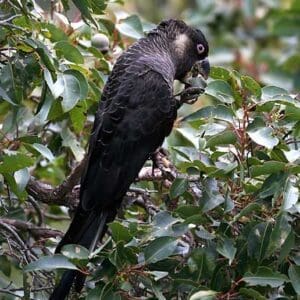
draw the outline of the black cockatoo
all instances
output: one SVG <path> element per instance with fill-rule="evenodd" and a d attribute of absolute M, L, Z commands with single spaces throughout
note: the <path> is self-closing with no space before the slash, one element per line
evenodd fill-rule
<path fill-rule="evenodd" d="M 173 83 L 175 79 L 185 82 L 185 77 L 191 70 L 202 75 L 207 78 L 209 71 L 209 64 L 207 59 L 209 48 L 206 38 L 200 30 L 189 27 L 181 20 L 169 20 L 162 22 L 145 37 L 135 43 L 119 57 L 105 86 L 96 116 L 89 143 L 89 148 L 86 167 L 81 179 L 80 202 L 70 227 L 57 247 L 56 252 L 60 252 L 61 248 L 67 244 L 78 244 L 93 250 L 98 240 L 105 234 L 106 224 L 114 219 L 123 197 L 145 162 L 149 157 L 163 142 L 165 137 L 169 135 L 177 115 L 178 102 L 173 93 Z M 86 277 L 77 271 L 66 271 L 49 299 L 63 300 L 68 294 L 73 282 L 78 292 L 82 287 Z M 196 98 L 200 90 L 186 85 L 185 94 Z"/>

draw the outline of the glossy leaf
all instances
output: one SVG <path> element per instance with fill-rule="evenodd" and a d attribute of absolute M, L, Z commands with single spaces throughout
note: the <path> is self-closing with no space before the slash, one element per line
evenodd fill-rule
<path fill-rule="evenodd" d="M 202 204 L 202 210 L 205 212 L 213 209 L 223 203 L 224 203 L 225 199 L 224 198 L 220 193 L 217 186 L 217 181 L 214 179 L 208 179 L 204 182 L 203 191 L 203 195 L 201 200 Z"/>
<path fill-rule="evenodd" d="M 176 238 L 170 237 L 159 237 L 151 242 L 144 250 L 145 262 L 147 264 L 154 263 L 159 261 L 165 259 L 173 254 L 175 250 L 177 245 L 177 241 Z"/>
<path fill-rule="evenodd" d="M 138 16 L 136 15 L 132 15 L 124 19 L 119 23 L 121 24 L 117 24 L 116 27 L 119 31 L 121 33 L 132 38 L 137 39 L 141 38 L 145 35 L 143 33 L 143 28 L 140 20 Z"/>
<path fill-rule="evenodd" d="M 123 241 L 125 242 L 129 242 L 132 238 L 132 236 L 127 228 L 120 223 L 116 221 L 108 225 L 112 232 L 112 238 L 113 238 L 115 242 Z"/>
<path fill-rule="evenodd" d="M 255 257 L 257 260 L 262 261 L 268 255 L 267 251 L 269 246 L 272 229 L 270 223 L 260 223 L 252 228 L 252 229 L 248 236 L 248 252 L 250 257 Z"/>
<path fill-rule="evenodd" d="M 178 197 L 184 193 L 188 188 L 188 181 L 184 178 L 176 178 L 173 183 L 170 190 L 170 197 L 173 198 L 173 199 Z"/>
<path fill-rule="evenodd" d="M 269 268 L 265 267 L 259 267 L 257 272 L 253 274 L 248 272 L 244 275 L 243 279 L 248 285 L 253 286 L 257 285 L 262 286 L 270 286 L 274 288 L 278 287 L 282 285 L 289 280 L 285 275 L 278 272 L 275 272 Z"/>
<path fill-rule="evenodd" d="M 289 277 L 291 281 L 291 283 L 296 293 L 296 294 L 300 294 L 300 266 L 292 265 L 290 265 L 288 272 Z"/>
<path fill-rule="evenodd" d="M 27 155 L 20 153 L 10 153 L 2 156 L 2 161 L 0 161 L 0 173 L 11 173 L 31 166 L 34 164 L 35 160 Z"/>
<path fill-rule="evenodd" d="M 261 97 L 261 93 L 262 94 L 260 85 L 252 78 L 248 76 L 242 76 L 241 78 L 242 84 L 246 90 L 250 91 L 252 94 L 258 98 Z"/>
<path fill-rule="evenodd" d="M 60 254 L 55 254 L 57 255 L 49 256 L 44 256 L 35 261 L 34 261 L 29 264 L 25 266 L 24 270 L 27 272 L 42 270 L 66 269 L 77 270 L 77 267 L 72 263 L 64 256 Z"/>
<path fill-rule="evenodd" d="M 217 66 L 213 66 L 211 69 L 210 76 L 211 77 L 214 79 L 228 80 L 230 77 L 230 72 L 226 69 L 222 67 Z"/>
<path fill-rule="evenodd" d="M 234 99 L 232 90 L 229 84 L 226 82 L 222 80 L 216 80 L 209 83 L 205 91 L 205 93 L 214 97 L 221 101 L 221 102 L 230 104 L 234 102 Z"/>
<path fill-rule="evenodd" d="M 61 56 L 68 60 L 77 64 L 82 64 L 84 61 L 83 57 L 78 49 L 66 41 L 60 41 L 56 43 L 54 48 L 55 48 L 56 51 L 58 56 L 61 57 Z"/>
<path fill-rule="evenodd" d="M 33 146 L 32 147 L 36 150 L 42 155 L 50 161 L 51 161 L 55 158 L 54 157 L 50 149 L 44 145 L 42 144 L 35 143 L 31 145 Z"/>
<path fill-rule="evenodd" d="M 254 142 L 267 148 L 268 149 L 273 149 L 279 142 L 279 140 L 275 135 L 272 128 L 268 127 L 259 127 L 261 128 L 257 128 L 249 130 L 247 132 L 250 137 Z"/>
<path fill-rule="evenodd" d="M 204 291 L 199 291 L 191 295 L 192 296 L 188 299 L 191 300 L 211 300 L 216 299 L 216 297 L 218 293 L 214 291 L 210 290 L 202 290 Z"/>
<path fill-rule="evenodd" d="M 237 249 L 238 248 L 234 247 L 233 241 L 229 239 L 225 239 L 224 241 L 220 242 L 216 249 L 222 256 L 226 257 L 229 261 L 229 265 L 231 265 L 237 251 Z"/>

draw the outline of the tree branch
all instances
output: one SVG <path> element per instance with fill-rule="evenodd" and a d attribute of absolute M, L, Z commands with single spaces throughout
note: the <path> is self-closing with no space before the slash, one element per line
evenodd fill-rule
<path fill-rule="evenodd" d="M 37 180 L 32 177 L 29 181 L 26 188 L 28 194 L 38 201 L 48 204 L 65 206 L 74 209 L 77 207 L 79 200 L 79 192 L 80 186 L 75 184 L 78 184 L 86 163 L 86 158 L 76 166 L 68 177 L 64 180 L 62 184 L 54 188 L 50 185 Z M 155 159 L 154 164 L 160 169 L 154 169 L 151 167 L 146 167 L 142 168 L 136 180 L 137 181 L 163 181 L 170 178 L 174 179 L 174 171 L 170 167 L 170 163 L 167 163 L 168 160 L 165 157 L 160 151 L 155 154 Z"/>
<path fill-rule="evenodd" d="M 43 238 L 60 237 L 64 235 L 61 231 L 48 228 L 43 228 L 35 225 L 29 222 L 13 219 L 4 218 L 0 218 L 0 223 L 8 225 L 8 226 L 12 226 L 18 230 L 31 232 L 30 233 L 31 235 L 36 238 Z M 25 245 L 22 240 L 22 246 L 25 247 Z M 19 242 L 22 239 L 18 239 Z M 15 234 L 14 237 L 16 237 Z"/>

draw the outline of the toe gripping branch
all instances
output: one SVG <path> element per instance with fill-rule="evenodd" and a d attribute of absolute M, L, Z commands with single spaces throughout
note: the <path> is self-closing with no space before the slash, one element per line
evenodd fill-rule
<path fill-rule="evenodd" d="M 204 89 L 200 87 L 191 86 L 184 89 L 184 90 L 179 93 L 175 95 L 175 99 L 177 100 L 178 106 L 179 108 L 183 103 L 190 104 L 190 105 L 195 103 L 200 95 L 204 93 L 205 90 Z M 176 98 L 179 96 L 179 99 Z"/>

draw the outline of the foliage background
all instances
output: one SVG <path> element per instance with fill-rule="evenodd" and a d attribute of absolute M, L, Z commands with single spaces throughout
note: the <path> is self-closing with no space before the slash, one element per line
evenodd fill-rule
<path fill-rule="evenodd" d="M 0 298 L 46 299 L 54 283 L 54 270 L 58 279 L 62 268 L 78 268 L 90 274 L 89 281 L 81 297 L 89 299 L 269 299 L 296 299 L 300 293 L 299 216 L 299 163 L 300 105 L 299 101 L 300 73 L 300 6 L 298 0 L 172 1 L 94 1 L 20 1 L 11 0 L 0 2 L 0 217 Z M 111 237 L 106 238 L 102 247 L 91 255 L 84 249 L 71 246 L 65 249 L 61 256 L 52 256 L 57 241 L 69 223 L 69 214 L 76 204 L 80 167 L 75 167 L 83 159 L 94 115 L 104 83 L 116 58 L 126 47 L 161 20 L 170 17 L 180 18 L 203 30 L 210 43 L 210 61 L 213 68 L 206 92 L 194 106 L 182 108 L 172 134 L 164 145 L 168 150 L 170 158 L 162 158 L 161 172 L 151 177 L 146 166 L 125 200 L 126 208 L 121 211 L 117 220 L 110 225 Z M 106 54 L 102 51 L 108 45 L 104 37 L 94 37 L 98 31 L 108 37 L 110 51 Z"/>

